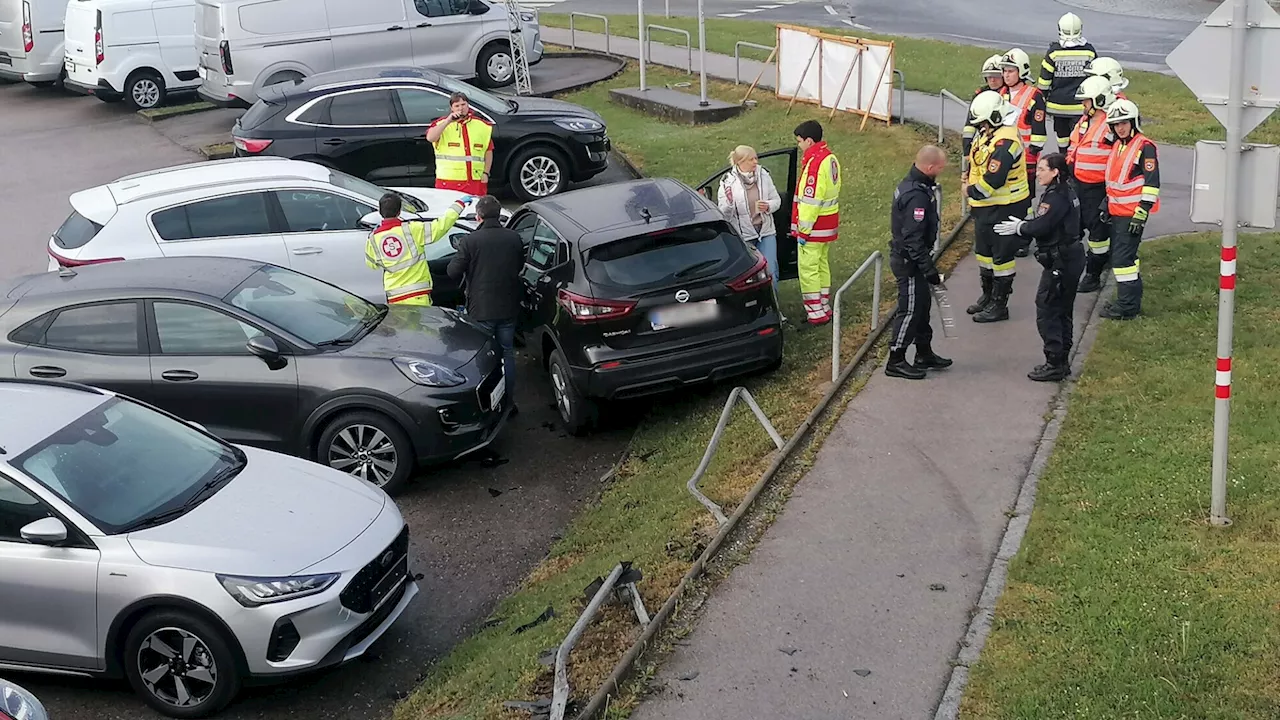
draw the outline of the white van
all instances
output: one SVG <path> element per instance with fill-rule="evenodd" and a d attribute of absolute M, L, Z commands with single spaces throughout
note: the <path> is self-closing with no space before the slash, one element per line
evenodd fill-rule
<path fill-rule="evenodd" d="M 135 109 L 150 109 L 162 104 L 170 93 L 195 90 L 200 85 L 194 36 L 195 0 L 70 0 L 66 9 L 66 86 L 111 102 L 123 100 Z"/>
<path fill-rule="evenodd" d="M 16 81 L 24 81 L 41 86 L 52 85 L 62 79 L 63 41 L 63 19 L 67 0 L 0 0 L 0 78 Z"/>
<path fill-rule="evenodd" d="M 198 0 L 195 29 L 202 83 L 198 92 L 203 99 L 222 106 L 250 107 L 265 86 L 300 80 L 322 72 L 378 66 L 416 66 L 428 68 L 462 79 L 476 78 L 486 87 L 506 86 L 514 81 L 507 12 L 501 0 Z M 544 54 L 536 14 L 521 9 L 525 51 L 530 65 L 539 61 Z"/>

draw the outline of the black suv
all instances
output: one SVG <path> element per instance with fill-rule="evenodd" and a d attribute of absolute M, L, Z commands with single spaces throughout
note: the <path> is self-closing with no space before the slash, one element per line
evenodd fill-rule
<path fill-rule="evenodd" d="M 742 242 L 726 222 L 714 203 L 676 179 L 654 178 L 576 190 L 522 206 L 508 223 L 529 246 L 524 273 L 527 309 L 522 325 L 527 346 L 541 352 L 565 428 L 576 436 L 587 432 L 598 417 L 598 401 L 635 398 L 781 366 L 783 347 L 782 326 L 765 259 Z"/>

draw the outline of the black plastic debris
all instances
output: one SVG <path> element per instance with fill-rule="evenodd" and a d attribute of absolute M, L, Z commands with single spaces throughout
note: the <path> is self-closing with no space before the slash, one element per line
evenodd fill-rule
<path fill-rule="evenodd" d="M 520 634 L 541 624 L 555 617 L 555 613 L 553 607 L 549 605 L 543 613 L 533 620 L 516 628 L 512 634 Z"/>

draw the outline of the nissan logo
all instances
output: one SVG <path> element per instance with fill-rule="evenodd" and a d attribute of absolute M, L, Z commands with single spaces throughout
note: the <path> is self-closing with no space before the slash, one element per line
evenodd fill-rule
<path fill-rule="evenodd" d="M 690 298 L 690 293 L 686 290 L 682 289 L 675 292 L 675 299 L 680 303 L 686 303 Z"/>
<path fill-rule="evenodd" d="M 379 560 L 380 565 L 385 568 L 389 566 L 392 562 L 394 558 L 394 551 L 388 550 Z"/>

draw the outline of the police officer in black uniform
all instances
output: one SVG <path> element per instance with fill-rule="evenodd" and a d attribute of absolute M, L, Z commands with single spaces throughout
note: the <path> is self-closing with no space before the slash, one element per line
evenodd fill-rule
<path fill-rule="evenodd" d="M 1036 169 L 1037 181 L 1045 190 L 1033 219 L 1029 220 L 1013 217 L 996 225 L 995 231 L 1000 235 L 1036 238 L 1035 258 L 1044 268 L 1036 295 L 1037 327 L 1042 338 L 1046 362 L 1027 374 L 1031 380 L 1054 383 L 1070 376 L 1069 357 L 1073 342 L 1073 309 L 1080 277 L 1085 265 L 1085 252 L 1082 244 L 1080 202 L 1069 182 L 1069 172 L 1065 156 L 1059 152 L 1041 157 Z"/>
<path fill-rule="evenodd" d="M 932 332 L 929 316 L 931 295 L 928 286 L 940 284 L 941 278 L 933 262 L 932 253 L 940 222 L 936 192 L 936 179 L 946 166 L 946 153 L 937 146 L 927 145 L 918 152 L 914 166 L 895 191 L 891 220 L 890 265 L 898 285 L 898 306 L 893 322 L 890 344 L 890 357 L 885 369 L 886 375 L 907 379 L 924 379 L 928 370 L 952 366 L 952 360 L 937 355 L 931 348 Z M 917 347 L 913 364 L 906 361 L 906 351 L 913 343 Z"/>

